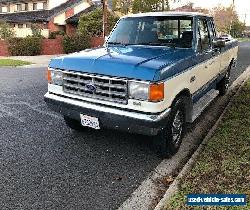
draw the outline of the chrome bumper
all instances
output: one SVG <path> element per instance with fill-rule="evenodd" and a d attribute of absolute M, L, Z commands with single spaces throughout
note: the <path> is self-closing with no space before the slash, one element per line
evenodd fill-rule
<path fill-rule="evenodd" d="M 44 97 L 44 99 L 48 106 L 53 110 L 59 112 L 63 115 L 67 116 L 80 121 L 80 112 L 92 116 L 97 117 L 100 121 L 102 127 L 121 130 L 134 133 L 138 133 L 148 135 L 155 135 L 162 129 L 166 126 L 167 122 L 168 116 L 171 110 L 170 108 L 160 113 L 155 114 L 143 113 L 105 106 L 65 97 L 57 95 L 51 93 L 47 93 Z"/>

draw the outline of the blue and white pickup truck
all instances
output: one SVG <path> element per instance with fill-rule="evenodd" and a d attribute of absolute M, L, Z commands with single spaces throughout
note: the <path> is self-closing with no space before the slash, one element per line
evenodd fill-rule
<path fill-rule="evenodd" d="M 237 61 L 238 45 L 237 41 L 233 40 L 225 42 L 217 38 L 213 17 L 198 13 L 162 12 L 160 13 L 146 13 L 129 15 L 121 18 L 117 23 L 103 47 L 91 49 L 53 59 L 49 65 L 48 72 L 48 92 L 45 96 L 45 101 L 51 109 L 61 113 L 64 117 L 66 124 L 73 129 L 79 129 L 83 126 L 96 129 L 107 128 L 154 136 L 154 138 L 162 143 L 162 150 L 164 155 L 174 155 L 178 150 L 182 141 L 187 123 L 193 122 L 210 102 L 219 94 L 224 95 L 228 89 L 230 76 L 230 71 Z"/>

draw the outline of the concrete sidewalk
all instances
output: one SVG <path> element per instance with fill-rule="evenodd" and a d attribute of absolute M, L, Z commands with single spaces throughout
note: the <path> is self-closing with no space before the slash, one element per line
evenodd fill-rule
<path fill-rule="evenodd" d="M 57 57 L 61 55 L 40 55 L 38 56 L 17 56 L 1 57 L 0 55 L 0 59 L 10 59 L 26 61 L 33 63 L 31 65 L 23 66 L 21 66 L 25 68 L 34 67 L 47 67 L 51 59 Z"/>

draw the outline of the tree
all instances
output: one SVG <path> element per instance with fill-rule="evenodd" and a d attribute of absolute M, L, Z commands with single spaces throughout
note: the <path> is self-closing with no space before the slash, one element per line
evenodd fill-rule
<path fill-rule="evenodd" d="M 135 13 L 142 12 L 162 11 L 169 11 L 170 9 L 170 1 L 175 2 L 179 2 L 182 0 L 112 0 L 112 9 L 113 11 L 121 13 L 121 15 L 125 15 L 131 12 Z"/>
<path fill-rule="evenodd" d="M 159 6 L 162 1 L 160 0 L 134 0 L 133 2 L 132 9 L 133 13 L 146 12 L 150 12 L 157 11 L 159 10 Z"/>
<path fill-rule="evenodd" d="M 0 22 L 0 39 L 4 39 L 5 40 L 11 38 L 13 38 L 15 35 L 14 31 L 8 23 L 4 22 Z"/>
<path fill-rule="evenodd" d="M 131 10 L 132 5 L 133 1 L 134 0 L 112 0 L 112 7 L 113 11 L 120 12 L 121 14 L 125 14 L 125 15 L 129 13 Z"/>
<path fill-rule="evenodd" d="M 242 22 L 238 20 L 234 20 L 232 24 L 230 34 L 234 37 L 241 37 L 246 27 L 245 23 Z"/>
<path fill-rule="evenodd" d="M 235 8 L 232 6 L 228 7 L 224 7 L 220 5 L 217 7 L 213 8 L 213 9 L 211 12 L 214 18 L 216 26 L 218 31 L 222 33 L 230 34 L 233 36 L 238 36 L 243 32 L 245 28 L 245 24 L 240 21 L 236 11 L 235 12 Z"/>
<path fill-rule="evenodd" d="M 78 28 L 78 33 L 90 36 L 101 36 L 103 32 L 103 23 L 102 25 L 103 19 L 103 13 L 102 9 L 98 8 L 97 9 L 87 14 L 82 15 L 80 18 Z M 115 17 L 110 13 L 108 13 L 108 31 L 110 32 L 114 26 L 118 19 Z"/>

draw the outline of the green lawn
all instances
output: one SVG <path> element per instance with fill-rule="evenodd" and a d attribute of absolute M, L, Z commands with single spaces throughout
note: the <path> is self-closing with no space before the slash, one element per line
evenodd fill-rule
<path fill-rule="evenodd" d="M 191 193 L 198 194 L 218 194 L 222 193 L 229 194 L 247 194 L 248 199 L 248 203 L 247 207 L 217 207 L 202 208 L 205 209 L 250 209 L 249 197 L 250 195 L 250 80 L 241 91 L 239 95 L 233 99 L 232 105 L 226 113 L 212 138 L 208 142 L 191 171 L 190 171 L 188 175 L 181 180 L 180 189 L 178 193 L 172 198 L 165 208 L 167 210 L 176 209 L 174 210 L 193 209 L 201 209 L 201 207 L 190 207 L 185 204 L 186 200 L 186 195 Z"/>
<path fill-rule="evenodd" d="M 24 61 L 19 60 L 7 59 L 0 59 L 0 67 L 12 67 L 21 66 L 28 65 L 32 64 L 32 63 Z"/>
<path fill-rule="evenodd" d="M 238 38 L 237 40 L 240 42 L 250 42 L 250 38 Z"/>

